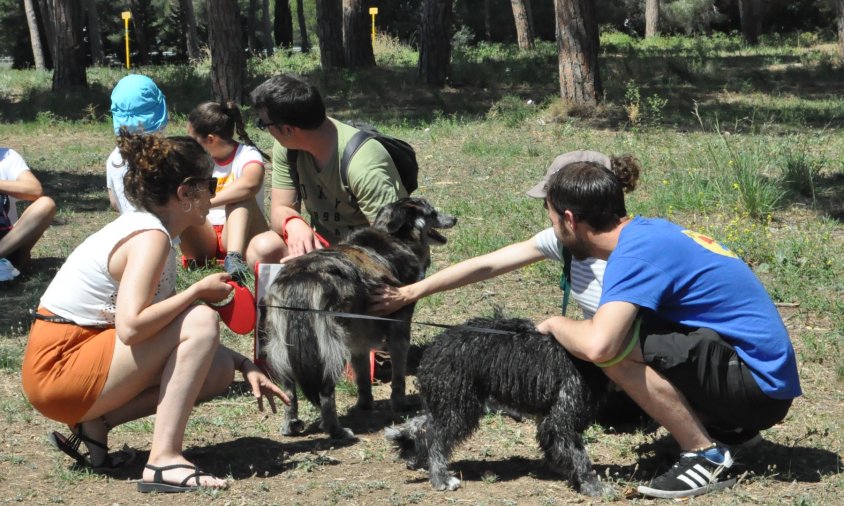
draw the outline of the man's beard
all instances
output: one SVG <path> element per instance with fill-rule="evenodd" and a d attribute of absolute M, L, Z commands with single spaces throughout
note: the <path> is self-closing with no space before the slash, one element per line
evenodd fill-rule
<path fill-rule="evenodd" d="M 567 244 L 565 248 L 568 248 L 571 253 L 573 257 L 579 261 L 583 261 L 591 257 L 590 252 L 584 240 L 580 238 L 575 235 L 575 240 L 573 244 Z"/>

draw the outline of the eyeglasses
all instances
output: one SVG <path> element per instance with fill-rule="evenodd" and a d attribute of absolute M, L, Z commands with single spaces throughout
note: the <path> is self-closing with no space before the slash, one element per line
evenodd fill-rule
<path fill-rule="evenodd" d="M 273 126 L 278 124 L 280 123 L 274 122 L 264 123 L 262 119 L 258 118 L 255 122 L 255 127 L 262 131 L 265 131 L 268 127 Z"/>
<path fill-rule="evenodd" d="M 214 177 L 206 177 L 192 176 L 183 180 L 181 184 L 187 185 L 191 185 L 200 186 L 200 183 L 207 182 L 207 188 L 209 193 L 212 197 L 215 196 L 218 182 L 218 178 Z"/>

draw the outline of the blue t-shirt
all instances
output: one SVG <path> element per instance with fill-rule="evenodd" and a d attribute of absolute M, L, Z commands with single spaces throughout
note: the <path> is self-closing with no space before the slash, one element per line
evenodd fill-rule
<path fill-rule="evenodd" d="M 734 348 L 741 359 L 749 366 L 760 389 L 774 399 L 791 399 L 801 394 L 795 355 L 788 333 L 778 312 L 762 284 L 748 266 L 733 253 L 714 240 L 665 220 L 636 217 L 622 229 L 616 248 L 609 257 L 605 273 L 601 305 L 614 301 L 624 301 L 652 310 L 663 319 L 691 327 L 712 329 Z"/>

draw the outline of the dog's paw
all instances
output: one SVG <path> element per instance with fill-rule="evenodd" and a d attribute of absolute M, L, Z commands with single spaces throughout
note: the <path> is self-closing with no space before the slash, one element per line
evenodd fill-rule
<path fill-rule="evenodd" d="M 613 496 L 615 492 L 614 488 L 608 484 L 596 479 L 581 483 L 580 488 L 580 492 L 585 495 L 593 497 Z"/>
<path fill-rule="evenodd" d="M 328 431 L 329 436 L 333 439 L 352 439 L 355 437 L 352 430 L 348 428 L 338 426 Z"/>
<path fill-rule="evenodd" d="M 453 476 L 449 476 L 446 480 L 436 483 L 432 483 L 435 489 L 439 491 L 453 491 L 458 489 L 461 485 L 461 481 L 457 478 Z"/>
<path fill-rule="evenodd" d="M 282 424 L 281 431 L 282 435 L 287 436 L 293 436 L 298 435 L 304 432 L 305 425 L 303 421 L 299 419 L 294 419 L 286 421 Z"/>

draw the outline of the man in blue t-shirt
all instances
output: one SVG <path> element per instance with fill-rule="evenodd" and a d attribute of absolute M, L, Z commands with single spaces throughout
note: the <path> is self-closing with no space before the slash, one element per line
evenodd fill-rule
<path fill-rule="evenodd" d="M 577 321 L 557 316 L 538 324 L 539 331 L 550 333 L 575 356 L 595 363 L 644 410 L 667 429 L 678 442 L 683 453 L 674 467 L 638 490 L 644 495 L 667 498 L 688 497 L 731 486 L 737 481 L 730 471 L 735 453 L 760 440 L 759 433 L 785 418 L 793 399 L 801 394 L 794 350 L 782 320 L 760 281 L 742 260 L 714 240 L 661 219 L 628 218 L 622 183 L 615 174 L 598 164 L 578 162 L 562 168 L 547 183 L 546 206 L 556 234 L 576 258 L 594 257 L 607 260 L 600 305 L 592 320 Z"/>

